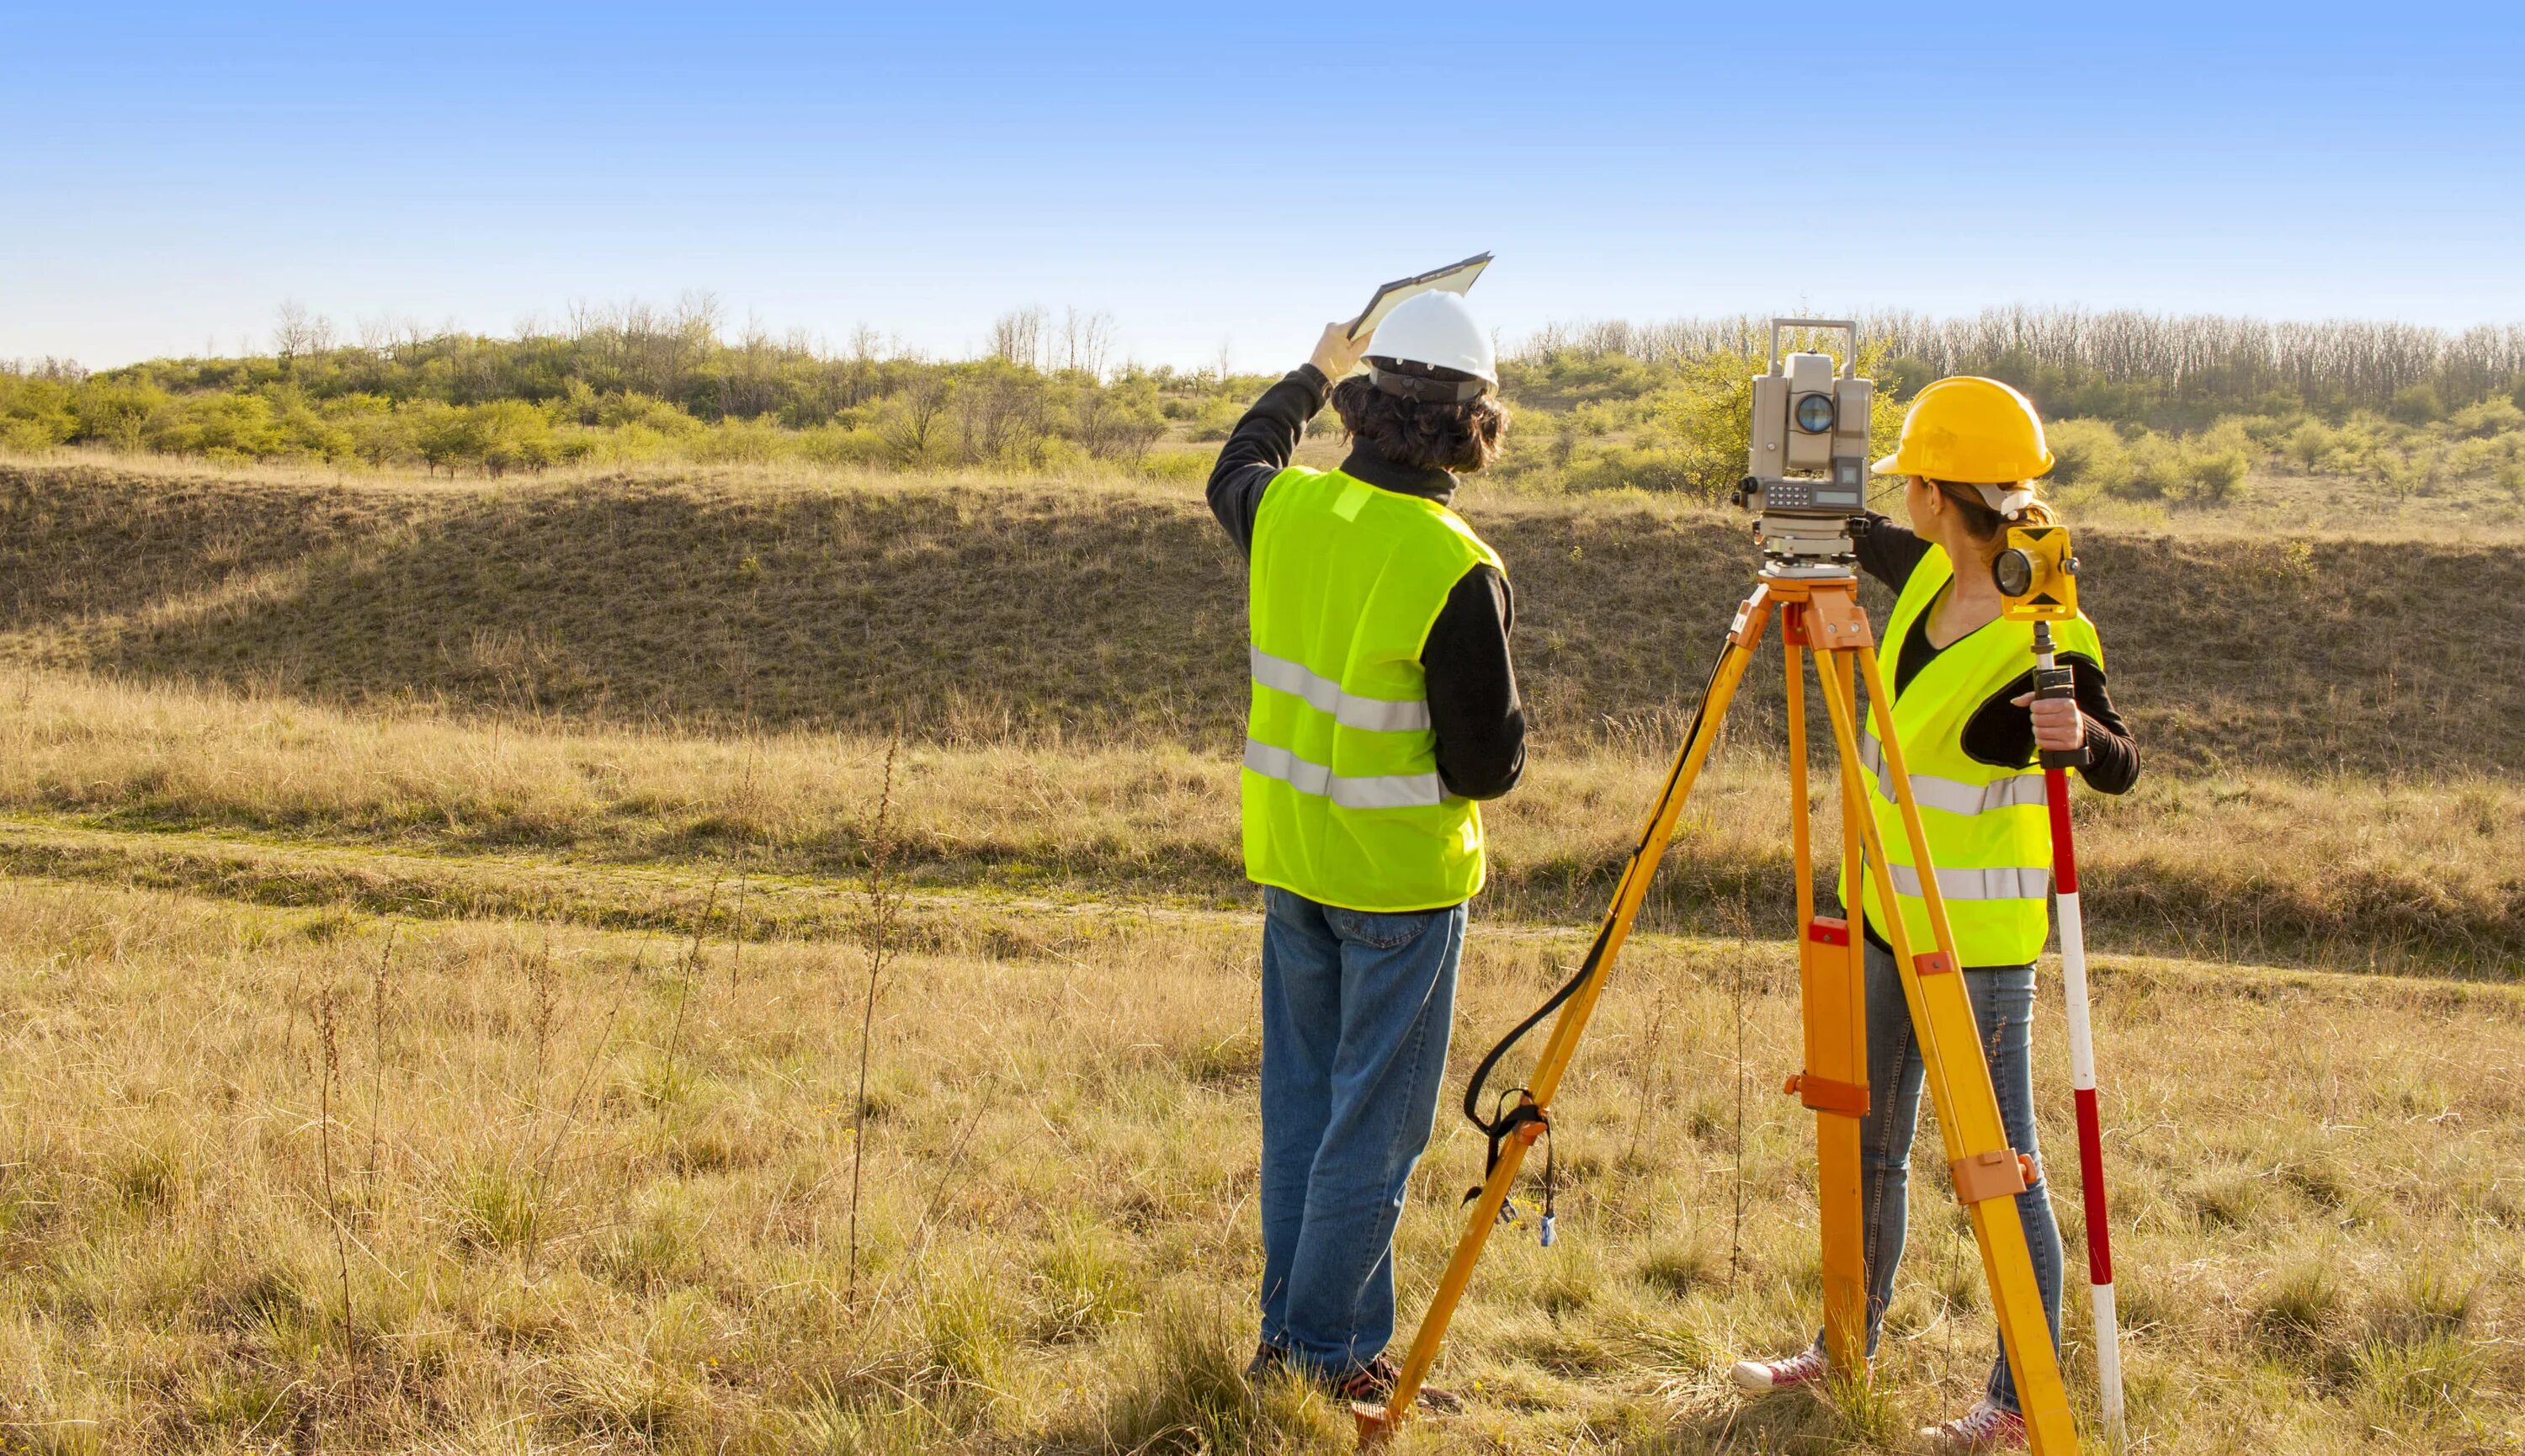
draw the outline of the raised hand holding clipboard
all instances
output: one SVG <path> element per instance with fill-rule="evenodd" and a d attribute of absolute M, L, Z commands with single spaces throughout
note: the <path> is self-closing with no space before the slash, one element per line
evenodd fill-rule
<path fill-rule="evenodd" d="M 1494 258 L 1490 252 L 1484 252 L 1460 262 L 1416 276 L 1383 284 L 1375 291 L 1366 307 L 1350 325 L 1349 336 L 1354 339 L 1374 329 L 1393 309 L 1408 298 L 1429 291 L 1444 291 L 1465 294 Z"/>

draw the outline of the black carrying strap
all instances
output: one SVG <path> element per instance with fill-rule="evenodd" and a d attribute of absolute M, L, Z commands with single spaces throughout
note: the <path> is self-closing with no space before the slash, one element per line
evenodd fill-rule
<path fill-rule="evenodd" d="M 1462 1114 L 1488 1140 L 1482 1182 L 1467 1190 L 1463 1202 L 1473 1201 L 1496 1170 L 1505 1140 L 1529 1123 L 1542 1123 L 1545 1137 L 1551 1132 L 1548 1115 L 1525 1086 L 1507 1088 L 1497 1095 L 1491 1116 L 1485 1119 L 1480 1105 L 1486 1082 L 1509 1051 L 1567 1002 L 1604 968 L 1615 922 L 1609 914 L 1577 971 L 1484 1055 L 1470 1076 L 1462 1100 Z M 1634 863 L 1644 855 L 1655 827 L 1679 787 L 1694 747 L 1709 725 L 1706 715 L 1724 653 L 1712 665 L 1693 720 L 1652 815 L 1632 852 Z M 1551 1155 L 1547 1144 L 1547 1169 L 1550 1173 Z M 1517 1099 L 1512 1106 L 1506 1105 L 1511 1096 Z M 1651 865 L 1643 873 L 1655 873 Z"/>
<path fill-rule="evenodd" d="M 1439 403 L 1462 403 L 1478 398 L 1492 387 L 1486 380 L 1450 370 L 1445 377 L 1417 375 L 1380 367 L 1371 360 L 1370 377 L 1375 387 L 1388 394 L 1422 402 Z"/>

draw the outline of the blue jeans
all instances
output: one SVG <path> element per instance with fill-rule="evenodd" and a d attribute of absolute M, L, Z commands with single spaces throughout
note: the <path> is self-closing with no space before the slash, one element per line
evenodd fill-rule
<path fill-rule="evenodd" d="M 1267 886 L 1262 982 L 1262 1009 L 1261 1213 L 1264 1237 L 1262 1339 L 1317 1372 L 1337 1378 L 1377 1357 L 1391 1338 L 1395 1316 L 1391 1242 L 1411 1174 L 1431 1133 L 1450 1036 L 1457 977 L 1467 922 L 1465 907 L 1408 914 L 1363 913 L 1321 904 L 1280 888 Z"/>
<path fill-rule="evenodd" d="M 1894 956 L 1871 941 L 1864 952 L 1870 1111 L 1861 1131 L 1863 1232 L 1868 1287 L 1867 1351 L 1874 1353 L 1906 1237 L 1908 1165 L 1924 1079 L 1924 1068 Z M 2030 966 L 1962 972 L 2008 1139 L 2016 1151 L 2037 1157 L 2038 1180 L 2015 1199 L 2055 1349 L 2059 1340 L 2063 1252 L 2041 1165 L 2034 1112 L 2030 1050 L 2035 970 Z M 1993 1403 L 2011 1412 L 2018 1408 L 2012 1378 L 2003 1351 L 1993 1367 L 1985 1392 Z"/>

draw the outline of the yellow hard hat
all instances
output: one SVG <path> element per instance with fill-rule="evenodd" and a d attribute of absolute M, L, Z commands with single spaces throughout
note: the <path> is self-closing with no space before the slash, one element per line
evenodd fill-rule
<path fill-rule="evenodd" d="M 2055 459 L 2047 447 L 2042 423 L 2032 403 L 2014 388 L 1996 380 L 1977 377 L 1951 377 L 1928 385 L 1914 400 L 1906 416 L 1896 452 L 1874 463 L 1873 474 L 1914 476 L 1960 483 L 2006 483 L 2037 477 L 2052 469 Z"/>

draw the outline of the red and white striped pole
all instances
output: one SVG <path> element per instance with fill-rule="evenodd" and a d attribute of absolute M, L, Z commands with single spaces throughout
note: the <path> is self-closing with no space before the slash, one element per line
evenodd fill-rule
<path fill-rule="evenodd" d="M 2084 760 L 2082 750 L 2047 751 L 2043 757 L 2052 834 L 2054 875 L 2062 961 L 2067 1033 L 2080 1156 L 2081 1186 L 2096 1335 L 2096 1353 L 2103 1419 L 2108 1447 L 2117 1453 L 2125 1449 L 2124 1404 L 2110 1254 L 2089 990 L 2066 768 Z M 2069 673 L 2057 669 L 2049 622 L 2036 622 L 2037 697 L 2073 697 Z"/>

